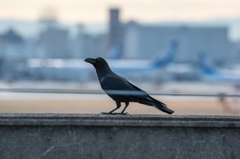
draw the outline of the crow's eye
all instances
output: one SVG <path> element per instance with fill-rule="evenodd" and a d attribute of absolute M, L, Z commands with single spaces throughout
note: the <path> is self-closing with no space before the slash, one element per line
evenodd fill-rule
<path fill-rule="evenodd" d="M 99 58 L 96 58 L 96 61 L 97 63 L 101 61 L 101 58 L 97 57 Z"/>

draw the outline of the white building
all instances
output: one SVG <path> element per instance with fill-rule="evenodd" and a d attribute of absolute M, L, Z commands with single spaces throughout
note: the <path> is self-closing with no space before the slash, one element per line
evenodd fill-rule
<path fill-rule="evenodd" d="M 46 52 L 46 56 L 49 58 L 67 58 L 71 57 L 70 50 L 69 41 L 70 41 L 69 37 L 68 33 L 69 34 L 67 30 L 58 28 L 56 27 L 49 27 L 40 33 L 38 41 L 39 46 L 43 48 Z"/>

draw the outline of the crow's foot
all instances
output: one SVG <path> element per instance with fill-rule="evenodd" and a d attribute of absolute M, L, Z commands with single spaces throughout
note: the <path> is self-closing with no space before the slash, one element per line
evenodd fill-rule
<path fill-rule="evenodd" d="M 113 113 L 105 112 L 101 112 L 101 114 L 109 115 L 113 115 Z"/>
<path fill-rule="evenodd" d="M 129 113 L 111 113 L 107 112 L 103 112 L 100 114 L 111 115 L 127 115 Z"/>
<path fill-rule="evenodd" d="M 116 115 L 127 115 L 129 113 L 113 113 Z"/>

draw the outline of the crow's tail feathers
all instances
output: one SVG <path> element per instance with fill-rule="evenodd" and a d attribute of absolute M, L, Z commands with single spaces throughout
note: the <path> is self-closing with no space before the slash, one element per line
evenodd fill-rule
<path fill-rule="evenodd" d="M 153 106 L 160 110 L 166 113 L 170 114 L 174 113 L 174 111 L 166 107 L 166 106 L 154 104 L 156 105 Z"/>
<path fill-rule="evenodd" d="M 151 97 L 150 98 L 154 101 L 153 106 L 162 111 L 166 113 L 170 114 L 174 113 L 174 111 L 170 109 L 166 106 L 167 105 Z"/>
<path fill-rule="evenodd" d="M 129 100 L 143 104 L 150 105 L 148 106 L 153 106 L 162 111 L 166 113 L 170 114 L 174 113 L 174 111 L 168 108 L 167 109 L 167 105 L 155 99 L 150 96 L 144 97 L 145 98 L 133 96 L 129 98 L 131 99 Z"/>

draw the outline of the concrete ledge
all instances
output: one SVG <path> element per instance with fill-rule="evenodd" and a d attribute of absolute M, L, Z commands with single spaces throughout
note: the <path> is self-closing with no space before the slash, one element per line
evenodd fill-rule
<path fill-rule="evenodd" d="M 235 158 L 239 158 L 240 154 L 240 142 L 239 138 L 240 130 L 240 118 L 229 116 L 188 116 L 166 115 L 129 115 L 123 116 L 119 115 L 75 114 L 0 114 L 0 158 L 9 159 L 15 158 L 24 159 L 56 159 L 66 158 L 73 159 L 77 158 L 104 159 L 108 158 L 121 159 L 125 158 L 138 159 L 158 158 L 177 159 L 184 159 Z"/>
<path fill-rule="evenodd" d="M 240 128 L 240 117 L 232 116 L 189 116 L 167 115 L 114 115 L 92 114 L 0 114 L 0 126 L 118 126 L 141 127 L 141 126 L 148 127 L 219 127 Z"/>

